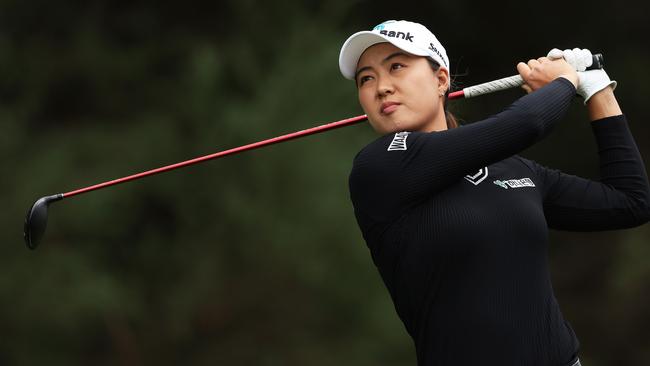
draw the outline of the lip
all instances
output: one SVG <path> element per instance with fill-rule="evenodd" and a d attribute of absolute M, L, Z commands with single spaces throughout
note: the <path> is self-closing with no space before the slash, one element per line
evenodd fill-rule
<path fill-rule="evenodd" d="M 382 102 L 380 109 L 380 113 L 385 115 L 393 113 L 401 103 L 395 102 L 384 102 L 383 104 Z"/>

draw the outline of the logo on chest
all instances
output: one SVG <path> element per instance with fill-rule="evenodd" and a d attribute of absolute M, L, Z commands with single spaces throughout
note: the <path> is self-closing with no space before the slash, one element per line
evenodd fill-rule
<path fill-rule="evenodd" d="M 399 132 L 395 134 L 393 139 L 388 148 L 387 151 L 389 151 L 407 150 L 407 148 L 406 141 L 410 132 Z"/>
<path fill-rule="evenodd" d="M 464 176 L 464 179 L 475 185 L 477 185 L 487 178 L 488 174 L 488 169 L 489 168 L 486 167 L 479 169 L 478 172 L 472 175 L 468 175 Z"/>
<path fill-rule="evenodd" d="M 493 183 L 505 189 L 512 188 L 535 187 L 535 185 L 533 181 L 529 178 L 523 178 L 521 179 L 512 179 L 503 181 L 501 180 L 497 180 L 493 181 Z"/>

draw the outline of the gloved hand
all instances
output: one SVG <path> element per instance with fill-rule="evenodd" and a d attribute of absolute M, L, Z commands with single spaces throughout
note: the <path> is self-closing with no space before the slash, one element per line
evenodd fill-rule
<path fill-rule="evenodd" d="M 546 56 L 550 59 L 556 59 L 563 58 L 578 71 L 579 84 L 577 88 L 577 93 L 584 98 L 584 105 L 595 94 L 609 86 L 615 89 L 617 85 L 617 81 L 611 81 L 604 69 L 598 69 L 585 71 L 593 62 L 592 53 L 587 49 L 583 49 L 575 48 L 562 51 L 554 47 Z"/>
<path fill-rule="evenodd" d="M 579 84 L 577 89 L 577 93 L 584 98 L 584 105 L 595 94 L 609 86 L 614 90 L 617 86 L 617 82 L 610 79 L 604 69 L 597 69 L 593 70 L 578 72 Z"/>
<path fill-rule="evenodd" d="M 593 62 L 593 58 L 591 52 L 587 49 L 581 49 L 577 48 L 571 49 L 566 49 L 562 51 L 556 48 L 554 48 L 548 53 L 547 57 L 552 60 L 557 59 L 564 58 L 567 63 L 569 63 L 577 72 L 585 71 L 587 67 L 591 66 Z"/>

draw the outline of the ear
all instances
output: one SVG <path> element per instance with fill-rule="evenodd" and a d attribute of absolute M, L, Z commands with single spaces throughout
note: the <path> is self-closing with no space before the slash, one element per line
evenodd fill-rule
<path fill-rule="evenodd" d="M 449 72 L 446 68 L 440 67 L 435 74 L 436 79 L 437 77 L 439 92 L 443 95 L 450 87 L 450 77 Z"/>

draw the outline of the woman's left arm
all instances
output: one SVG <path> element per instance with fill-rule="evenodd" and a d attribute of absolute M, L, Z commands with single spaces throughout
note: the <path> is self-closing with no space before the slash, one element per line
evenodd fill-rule
<path fill-rule="evenodd" d="M 579 231 L 595 231 L 621 229 L 638 226 L 650 221 L 650 186 L 644 164 L 635 142 L 628 127 L 627 122 L 615 98 L 611 86 L 593 95 L 587 102 L 587 106 L 592 128 L 598 145 L 601 179 L 597 182 L 544 167 L 534 162 L 530 162 L 541 182 L 544 199 L 544 210 L 548 225 L 552 229 Z"/>
<path fill-rule="evenodd" d="M 588 111 L 589 118 L 592 122 L 609 117 L 617 116 L 622 114 L 620 107 L 614 95 L 612 87 L 607 87 L 593 95 L 586 103 Z"/>

